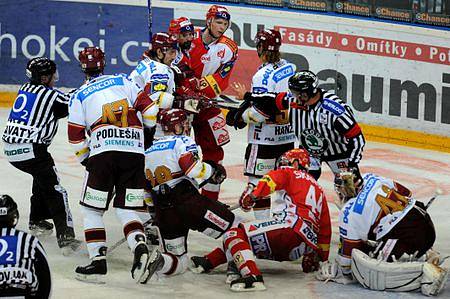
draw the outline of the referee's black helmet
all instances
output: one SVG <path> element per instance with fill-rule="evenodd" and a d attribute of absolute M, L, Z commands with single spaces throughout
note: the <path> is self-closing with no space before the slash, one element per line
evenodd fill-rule
<path fill-rule="evenodd" d="M 18 222 L 19 216 L 18 208 L 16 203 L 12 198 L 11 196 L 7 195 L 0 195 L 0 227 L 14 227 L 16 226 Z"/>
<path fill-rule="evenodd" d="M 40 84 L 41 82 L 41 77 L 45 75 L 53 75 L 56 71 L 56 65 L 53 61 L 46 57 L 38 57 L 31 59 L 28 63 L 26 69 L 26 74 L 28 78 L 29 78 L 31 82 Z"/>
<path fill-rule="evenodd" d="M 296 72 L 293 76 L 289 78 L 288 85 L 290 90 L 294 95 L 298 95 L 303 93 L 307 94 L 309 98 L 313 97 L 317 93 L 318 89 L 318 77 L 312 72 L 308 70 Z"/>

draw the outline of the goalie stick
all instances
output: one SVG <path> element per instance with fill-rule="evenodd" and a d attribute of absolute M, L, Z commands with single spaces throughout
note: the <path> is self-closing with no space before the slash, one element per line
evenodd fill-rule
<path fill-rule="evenodd" d="M 438 196 L 442 195 L 443 193 L 441 189 L 436 189 L 435 194 L 432 196 L 428 202 L 425 207 L 425 210 L 427 210 Z"/>

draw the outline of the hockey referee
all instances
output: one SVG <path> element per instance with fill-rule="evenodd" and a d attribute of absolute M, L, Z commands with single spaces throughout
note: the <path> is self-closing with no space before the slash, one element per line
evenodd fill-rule
<path fill-rule="evenodd" d="M 40 242 L 35 236 L 15 229 L 18 222 L 19 216 L 17 205 L 11 197 L 7 195 L 0 195 L 0 297 L 21 298 L 49 298 L 51 290 L 51 278 L 50 271 L 45 252 Z"/>
<path fill-rule="evenodd" d="M 21 86 L 8 118 L 7 124 L 2 138 L 4 142 L 4 152 L 7 159 L 13 166 L 33 176 L 33 181 L 29 225 L 30 230 L 35 234 L 52 234 L 53 224 L 45 220 L 52 219 L 56 229 L 57 242 L 65 255 L 78 248 L 81 242 L 75 239 L 73 224 L 66 191 L 60 184 L 53 159 L 48 151 L 48 147 L 51 143 L 57 131 L 58 125 L 58 119 L 66 117 L 68 113 L 68 96 L 52 88 L 58 79 L 58 74 L 55 63 L 50 59 L 43 57 L 30 59 L 27 65 L 26 74 L 30 81 Z"/>
<path fill-rule="evenodd" d="M 362 180 L 358 165 L 360 161 L 365 141 L 362 131 L 355 118 L 352 109 L 341 99 L 336 95 L 318 87 L 318 78 L 312 71 L 298 71 L 288 81 L 290 93 L 265 93 L 257 94 L 246 93 L 243 100 L 251 102 L 254 108 L 254 113 L 260 114 L 268 120 L 281 110 L 290 109 L 290 122 L 301 147 L 305 148 L 309 152 L 311 159 L 311 164 L 309 172 L 317 180 L 321 174 L 321 163 L 325 161 L 335 175 L 343 171 L 352 171 L 362 183 Z M 237 123 L 237 119 L 227 123 L 233 122 Z"/>

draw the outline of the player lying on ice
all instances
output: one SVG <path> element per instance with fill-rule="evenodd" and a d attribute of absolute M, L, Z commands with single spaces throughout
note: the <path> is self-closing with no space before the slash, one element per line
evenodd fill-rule
<path fill-rule="evenodd" d="M 342 172 L 335 181 L 335 188 L 339 197 L 338 205 L 341 209 L 339 215 L 339 225 L 340 243 L 338 256 L 335 262 L 329 262 L 322 264 L 316 278 L 320 280 L 328 280 L 343 284 L 358 282 L 366 288 L 383 291 L 415 291 L 419 290 L 426 295 L 437 295 L 444 287 L 448 274 L 448 270 L 441 268 L 442 261 L 437 253 L 430 249 L 435 241 L 435 231 L 433 223 L 424 204 L 414 199 L 409 189 L 390 179 L 371 174 L 366 174 L 361 182 L 352 172 Z"/>
<path fill-rule="evenodd" d="M 216 200 L 212 200 L 200 194 L 198 190 L 199 186 L 195 180 L 200 180 L 203 184 L 208 181 L 219 185 L 226 177 L 225 168 L 219 164 L 210 161 L 202 162 L 198 153 L 198 146 L 189 135 L 190 128 L 187 113 L 180 109 L 160 110 L 158 119 L 165 136 L 155 141 L 151 147 L 145 151 L 146 165 L 146 175 L 152 186 L 151 192 L 155 213 L 155 224 L 159 227 L 163 252 L 161 253 L 158 248 L 152 253 L 145 282 L 155 273 L 159 275 L 173 275 L 182 273 L 188 268 L 187 241 L 189 230 L 196 230 L 210 237 L 219 238 L 235 224 L 235 217 L 228 207 Z"/>
<path fill-rule="evenodd" d="M 262 178 L 254 190 L 246 189 L 239 200 L 243 211 L 249 211 L 260 198 L 264 198 L 276 191 L 284 191 L 285 207 L 272 218 L 242 223 L 232 228 L 225 233 L 223 251 L 219 247 L 204 257 L 195 256 L 191 258 L 194 273 L 208 272 L 229 259 L 233 259 L 239 271 L 239 276 L 231 281 L 230 287 L 232 291 L 254 291 L 265 290 L 262 274 L 256 265 L 255 258 L 279 261 L 287 261 L 296 260 L 302 257 L 302 270 L 307 273 L 318 269 L 320 261 L 326 261 L 328 257 L 331 234 L 331 229 L 329 212 L 325 194 L 314 178 L 307 173 L 309 166 L 309 156 L 306 150 L 300 149 L 292 149 L 283 154 L 277 162 L 277 169 L 271 171 Z"/>

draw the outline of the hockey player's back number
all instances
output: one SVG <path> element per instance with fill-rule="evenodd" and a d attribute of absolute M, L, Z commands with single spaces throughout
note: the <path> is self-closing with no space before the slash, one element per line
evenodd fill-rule
<path fill-rule="evenodd" d="M 392 188 L 392 189 L 385 185 L 382 186 L 382 190 L 386 193 L 386 197 L 379 194 L 376 197 L 376 201 L 386 215 L 401 211 L 405 209 L 409 202 L 409 196 L 411 195 L 409 190 L 400 185 L 400 186 L 404 188 L 397 188 L 397 182 L 396 187 Z"/>
<path fill-rule="evenodd" d="M 168 181 L 173 179 L 172 173 L 171 172 L 169 168 L 165 166 L 158 166 L 157 168 L 156 166 L 154 173 L 149 169 L 146 169 L 146 177 L 150 182 L 153 187 L 164 183 Z"/>
<path fill-rule="evenodd" d="M 123 99 L 110 103 L 102 105 L 102 123 L 106 124 L 110 124 L 114 125 L 118 127 L 128 127 L 128 118 L 127 120 L 129 106 L 127 99 Z M 117 116 L 121 117 L 118 120 Z"/>

